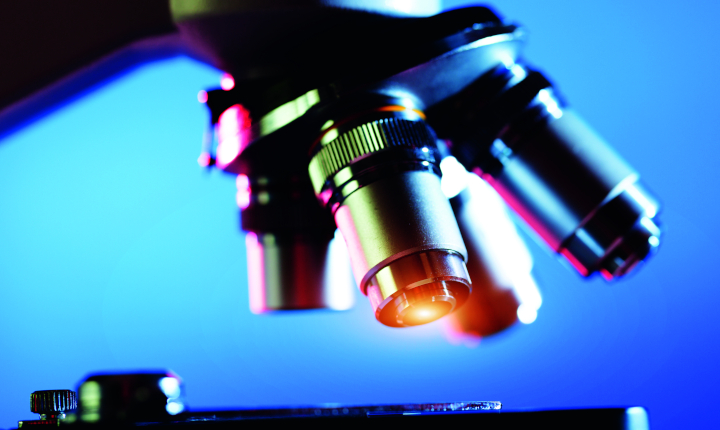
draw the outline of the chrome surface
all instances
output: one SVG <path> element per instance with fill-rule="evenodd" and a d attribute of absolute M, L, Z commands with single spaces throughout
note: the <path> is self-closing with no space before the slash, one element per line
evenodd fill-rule
<path fill-rule="evenodd" d="M 354 274 L 359 287 L 364 293 L 370 279 L 374 277 L 380 270 L 396 260 L 411 254 L 432 250 L 443 250 L 460 255 L 464 261 L 467 253 L 450 205 L 440 189 L 440 179 L 436 174 L 421 172 L 403 172 L 390 177 L 381 179 L 357 190 L 345 199 L 345 203 L 336 210 L 335 219 L 347 242 Z"/>
<path fill-rule="evenodd" d="M 316 309 L 347 310 L 354 305 L 354 282 L 344 242 L 339 236 L 326 241 L 321 237 L 317 238 L 300 236 L 286 237 L 269 233 L 247 233 L 246 237 L 250 302 L 251 311 L 256 314 L 274 311 L 291 310 Z"/>

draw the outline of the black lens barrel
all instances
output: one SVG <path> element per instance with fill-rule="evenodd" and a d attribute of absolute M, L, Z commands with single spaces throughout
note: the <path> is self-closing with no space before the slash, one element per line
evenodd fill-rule
<path fill-rule="evenodd" d="M 608 280 L 625 274 L 653 252 L 659 244 L 660 231 L 654 219 L 659 209 L 657 201 L 639 181 L 639 175 L 584 122 L 571 110 L 566 108 L 549 81 L 540 73 L 519 64 L 499 66 L 479 79 L 461 93 L 428 110 L 428 119 L 441 137 L 452 141 L 452 153 L 467 167 L 482 175 L 546 242 L 552 248 L 566 257 L 584 277 L 599 271 Z"/>

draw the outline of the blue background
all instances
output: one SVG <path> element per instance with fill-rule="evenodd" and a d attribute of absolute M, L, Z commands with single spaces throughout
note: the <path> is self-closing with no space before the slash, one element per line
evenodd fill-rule
<path fill-rule="evenodd" d="M 215 409 L 257 405 L 441 401 L 466 399 L 501 400 L 506 407 L 565 407 L 639 405 L 649 408 L 652 429 L 717 427 L 720 350 L 718 306 L 718 168 L 720 35 L 716 21 L 720 8 L 716 3 L 504 1 L 495 5 L 504 16 L 525 25 L 530 35 L 525 57 L 550 75 L 571 104 L 635 166 L 663 202 L 664 244 L 656 257 L 636 274 L 611 285 L 597 278 L 586 282 L 534 243 L 530 243 L 544 300 L 536 323 L 516 327 L 473 348 L 448 344 L 438 323 L 400 331 L 375 323 L 368 301 L 358 294 L 356 308 L 344 313 L 316 312 L 254 317 L 248 309 L 244 240 L 237 227 L 233 177 L 200 171 L 196 163 L 207 113 L 194 97 L 199 89 L 217 85 L 220 72 L 184 57 L 146 65 L 3 140 L 0 151 L 0 429 L 15 426 L 18 419 L 30 419 L 27 397 L 33 390 L 72 387 L 89 371 L 171 367 L 185 379 L 190 407 Z"/>

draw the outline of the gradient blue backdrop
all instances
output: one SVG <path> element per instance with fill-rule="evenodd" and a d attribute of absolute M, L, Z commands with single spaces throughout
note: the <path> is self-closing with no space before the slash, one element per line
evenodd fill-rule
<path fill-rule="evenodd" d="M 30 418 L 27 397 L 33 390 L 74 386 L 88 371 L 170 367 L 186 379 L 189 404 L 196 409 L 326 402 L 357 403 L 439 401 L 463 399 L 501 400 L 506 407 L 562 407 L 642 405 L 649 409 L 653 429 L 717 427 L 720 348 L 718 340 L 720 291 L 718 283 L 718 171 L 720 35 L 716 21 L 720 8 L 715 2 L 626 2 L 502 1 L 495 5 L 504 16 L 526 25 L 531 36 L 525 57 L 552 76 L 566 97 L 640 172 L 665 205 L 661 218 L 668 230 L 659 254 L 637 274 L 610 286 L 599 279 L 584 281 L 532 242 L 544 303 L 536 323 L 516 327 L 474 349 L 447 344 L 438 325 L 399 330 L 378 325 L 363 296 L 351 312 L 253 316 L 248 310 L 244 239 L 238 230 L 233 178 L 200 171 L 195 163 L 207 114 L 194 98 L 199 89 L 218 85 L 219 71 L 183 58 L 146 65 L 5 139 L 0 146 L 0 429 L 15 426 L 17 420 Z"/>

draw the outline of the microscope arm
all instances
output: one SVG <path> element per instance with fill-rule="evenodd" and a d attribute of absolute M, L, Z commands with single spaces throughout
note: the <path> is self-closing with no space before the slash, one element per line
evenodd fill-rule
<path fill-rule="evenodd" d="M 45 114 L 120 73 L 145 62 L 177 55 L 187 51 L 171 18 L 167 0 L 109 0 L 101 2 L 89 0 L 78 0 L 71 2 L 47 2 L 31 0 L 19 2 L 5 2 L 0 13 L 0 62 L 2 66 L 0 85 L 0 139 Z"/>
<path fill-rule="evenodd" d="M 341 8 L 332 1 L 257 2 L 249 1 L 219 2 L 191 0 L 76 0 L 70 3 L 29 0 L 18 2 L 6 2 L 0 11 L 0 139 L 114 77 L 141 64 L 180 55 L 186 55 L 241 77 L 238 66 L 222 58 L 236 58 L 247 73 L 270 72 L 260 59 L 268 47 L 274 44 L 292 47 L 286 40 L 290 34 L 294 44 L 321 31 L 327 23 L 349 29 L 348 22 L 388 19 L 387 15 L 396 17 L 399 13 L 392 6 L 376 1 Z M 439 1 L 418 1 L 411 13 L 429 15 L 439 12 Z M 287 69 L 288 64 L 274 64 L 271 73 L 278 74 Z"/>

